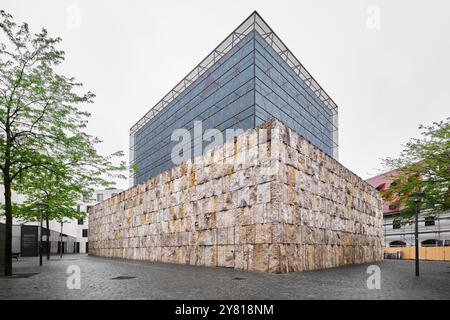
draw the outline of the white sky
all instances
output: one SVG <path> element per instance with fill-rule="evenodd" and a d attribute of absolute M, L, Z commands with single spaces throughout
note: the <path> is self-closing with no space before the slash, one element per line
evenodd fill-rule
<path fill-rule="evenodd" d="M 27 21 L 34 31 L 45 26 L 51 35 L 63 37 L 62 47 L 66 52 L 65 73 L 74 76 L 96 95 L 95 103 L 88 107 L 92 115 L 88 131 L 104 140 L 99 150 L 104 154 L 124 149 L 128 160 L 129 128 L 156 103 L 254 10 L 258 11 L 266 21 L 339 106 L 339 161 L 364 179 L 379 172 L 381 158 L 398 155 L 401 147 L 411 137 L 418 137 L 418 124 L 428 124 L 450 116 L 450 1 L 423 1 L 399 0 L 295 1 L 212 1 L 112 1 L 42 0 L 38 1 L 2 0 L 0 7 L 13 15 L 17 22 Z M 374 16 L 370 6 L 380 9 L 379 30 L 376 22 L 368 25 Z M 120 181 L 118 187 L 127 188 L 128 181 Z M 80 18 L 77 25 L 77 11 Z"/>

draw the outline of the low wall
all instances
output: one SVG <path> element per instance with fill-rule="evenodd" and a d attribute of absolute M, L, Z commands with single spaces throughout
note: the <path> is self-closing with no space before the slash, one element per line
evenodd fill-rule
<path fill-rule="evenodd" d="M 91 208 L 89 216 L 89 254 L 101 256 L 207 266 L 212 266 L 279 273 L 284 272 L 309 270 L 382 260 L 383 239 L 381 201 L 373 188 L 333 159 L 278 121 L 269 121 L 204 154 L 133 187 Z"/>
<path fill-rule="evenodd" d="M 443 261 L 450 261 L 450 247 L 419 247 L 419 260 Z M 415 259 L 415 246 L 408 246 L 406 247 L 389 247 L 384 249 L 384 253 L 395 253 L 400 252 L 400 259 Z"/>

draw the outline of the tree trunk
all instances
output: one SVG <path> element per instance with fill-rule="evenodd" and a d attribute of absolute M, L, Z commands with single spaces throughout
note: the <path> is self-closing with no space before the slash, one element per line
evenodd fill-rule
<path fill-rule="evenodd" d="M 9 169 L 7 172 L 6 169 L 3 173 L 4 179 L 4 184 L 5 208 L 6 221 L 5 226 L 5 256 L 4 263 L 5 261 L 4 270 L 4 276 L 12 276 L 12 206 L 11 187 Z"/>
<path fill-rule="evenodd" d="M 50 234 L 49 223 L 49 219 L 47 214 L 46 219 L 46 243 L 47 249 L 46 247 L 47 255 L 47 260 L 50 260 L 50 243 L 49 238 Z"/>

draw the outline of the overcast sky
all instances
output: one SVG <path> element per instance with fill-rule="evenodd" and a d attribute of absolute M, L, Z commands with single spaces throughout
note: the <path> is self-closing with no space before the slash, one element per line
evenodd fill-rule
<path fill-rule="evenodd" d="M 364 179 L 380 172 L 380 158 L 399 155 L 400 147 L 412 137 L 418 137 L 418 125 L 441 120 L 450 115 L 450 1 L 364 1 L 360 0 L 348 1 L 260 1 L 205 1 L 75 1 L 44 1 L 2 0 L 0 7 L 13 15 L 17 22 L 27 21 L 35 31 L 44 26 L 52 36 L 62 36 L 66 59 L 63 67 L 65 73 L 74 76 L 97 95 L 94 104 L 89 106 L 92 115 L 88 131 L 105 141 L 99 150 L 105 154 L 124 149 L 128 160 L 129 128 L 155 104 L 254 10 L 258 11 L 266 21 L 339 106 L 339 161 Z M 117 185 L 125 189 L 128 182 L 122 181 Z"/>

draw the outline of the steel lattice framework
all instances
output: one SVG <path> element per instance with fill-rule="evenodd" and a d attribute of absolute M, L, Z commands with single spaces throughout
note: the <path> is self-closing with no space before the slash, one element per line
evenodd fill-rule
<path fill-rule="evenodd" d="M 135 124 L 130 128 L 130 163 L 133 163 L 134 155 L 134 134 L 140 129 L 160 112 L 220 59 L 250 33 L 253 31 L 257 31 L 298 76 L 331 111 L 333 120 L 333 142 L 334 146 L 333 153 L 333 157 L 337 159 L 338 155 L 338 106 L 318 83 L 314 78 L 287 47 L 283 42 L 256 11 L 255 11 L 246 19 L 202 61 L 166 95 L 154 106 Z"/>

